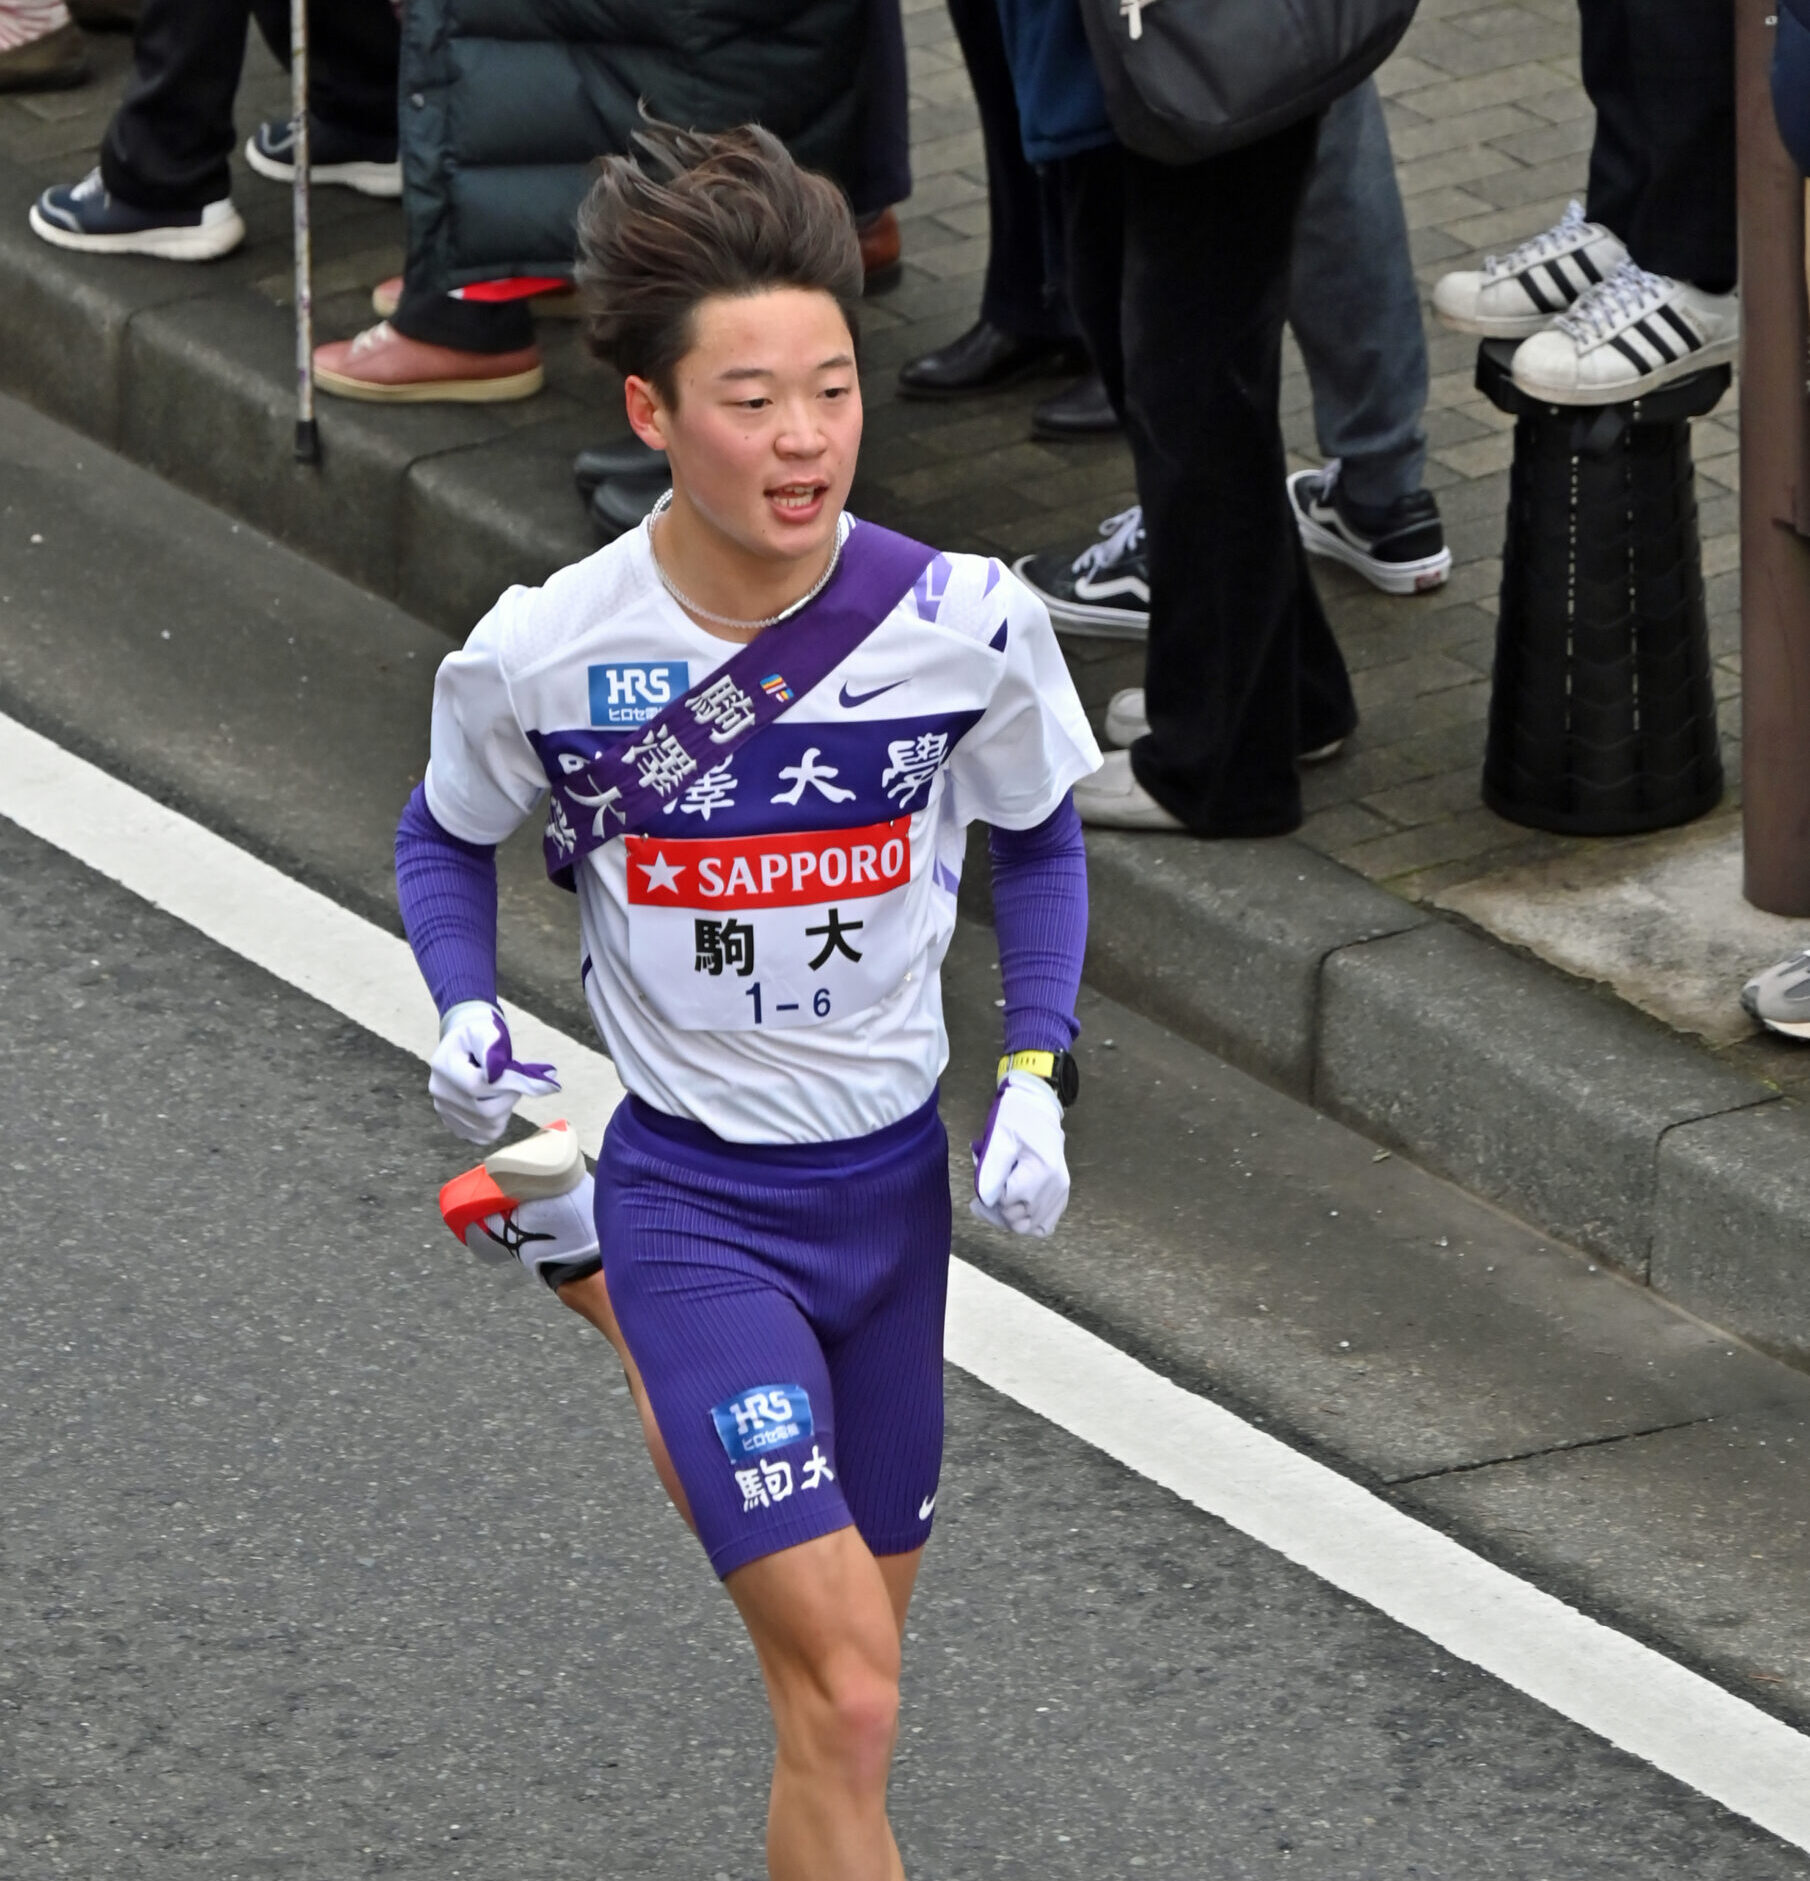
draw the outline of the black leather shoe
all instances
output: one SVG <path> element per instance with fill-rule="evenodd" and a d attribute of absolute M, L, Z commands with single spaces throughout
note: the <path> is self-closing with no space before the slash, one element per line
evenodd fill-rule
<path fill-rule="evenodd" d="M 594 488 L 589 500 L 590 516 L 608 541 L 641 523 L 671 483 L 670 476 L 662 467 L 629 476 L 608 476 Z"/>
<path fill-rule="evenodd" d="M 1032 436 L 1057 441 L 1104 436 L 1118 432 L 1120 425 L 1099 375 L 1091 373 L 1036 405 L 1031 414 Z"/>
<path fill-rule="evenodd" d="M 574 459 L 573 474 L 580 494 L 587 498 L 606 479 L 625 476 L 632 477 L 667 471 L 665 454 L 645 444 L 632 434 L 603 446 L 581 450 Z"/>
<path fill-rule="evenodd" d="M 1071 372 L 1084 369 L 1085 360 L 1074 342 L 1043 339 L 1008 333 L 982 319 L 949 345 L 904 364 L 898 380 L 901 395 L 908 398 L 953 398 L 991 391 L 1035 374 Z"/>

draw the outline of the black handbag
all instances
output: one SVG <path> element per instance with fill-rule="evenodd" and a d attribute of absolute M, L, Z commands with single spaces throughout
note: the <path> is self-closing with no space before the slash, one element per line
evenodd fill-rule
<path fill-rule="evenodd" d="M 1161 162 L 1184 165 L 1255 141 L 1322 109 L 1370 75 L 1399 43 L 1413 17 L 1419 0 L 1080 0 L 1084 25 L 1115 133 L 1127 148 Z"/>

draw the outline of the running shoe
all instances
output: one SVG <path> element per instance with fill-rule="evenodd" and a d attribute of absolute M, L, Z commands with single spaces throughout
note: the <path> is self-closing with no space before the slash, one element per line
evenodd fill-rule
<path fill-rule="evenodd" d="M 1520 338 L 1537 332 L 1574 303 L 1589 288 L 1605 280 L 1628 257 L 1625 247 L 1607 228 L 1584 219 L 1581 206 L 1573 200 L 1559 223 L 1500 256 L 1486 256 L 1481 270 L 1450 272 L 1437 282 L 1433 295 L 1434 310 L 1445 324 L 1460 331 L 1491 337 Z"/>
<path fill-rule="evenodd" d="M 601 1264 L 594 1220 L 594 1183 L 569 1124 L 563 1119 L 529 1137 L 495 1150 L 482 1164 L 447 1183 L 440 1192 L 441 1215 L 457 1239 L 486 1264 L 519 1264 L 553 1288 L 596 1271 Z"/>
<path fill-rule="evenodd" d="M 1108 745 L 1122 749 L 1128 747 L 1149 732 L 1145 690 L 1141 687 L 1122 689 L 1111 696 L 1104 719 L 1103 738 Z M 1315 748 L 1298 754 L 1296 763 L 1309 766 L 1330 761 L 1342 753 L 1346 741 L 1342 736 Z"/>
<path fill-rule="evenodd" d="M 1711 296 L 1684 282 L 1645 271 L 1626 260 L 1606 281 L 1591 289 L 1549 327 L 1523 342 L 1515 354 L 1511 372 L 1516 386 L 1531 397 L 1564 406 L 1622 403 L 1736 356 L 1740 334 L 1739 297 L 1734 293 Z"/>
<path fill-rule="evenodd" d="M 1104 638 L 1143 639 L 1149 630 L 1149 589 L 1146 542 L 1141 505 L 1135 505 L 1101 522 L 1098 532 L 1102 539 L 1071 559 L 1055 555 L 1028 555 L 1015 562 L 1013 571 L 1044 603 L 1055 625 L 1074 633 Z"/>
<path fill-rule="evenodd" d="M 185 261 L 211 260 L 229 253 L 244 239 L 245 227 L 229 197 L 194 211 L 137 209 L 109 195 L 97 167 L 78 183 L 45 189 L 30 209 L 28 219 L 33 231 L 52 245 L 82 252 L 140 254 Z"/>
<path fill-rule="evenodd" d="M 1350 499 L 1342 486 L 1338 459 L 1317 470 L 1302 470 L 1287 477 L 1288 494 L 1301 539 L 1309 554 L 1345 563 L 1384 593 L 1404 595 L 1433 590 L 1447 582 L 1452 564 L 1436 502 L 1430 491 L 1416 490 L 1385 506 L 1362 505 Z"/>
<path fill-rule="evenodd" d="M 403 189 L 396 140 L 361 135 L 319 120 L 309 113 L 311 182 L 340 185 L 377 198 L 399 198 Z M 252 169 L 270 180 L 292 185 L 295 175 L 293 120 L 285 118 L 261 122 L 248 140 L 243 154 Z"/>

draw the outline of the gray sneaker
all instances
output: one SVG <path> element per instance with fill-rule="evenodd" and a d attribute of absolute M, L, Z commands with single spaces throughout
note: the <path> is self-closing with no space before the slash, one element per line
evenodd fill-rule
<path fill-rule="evenodd" d="M 1810 1038 L 1810 948 L 1793 954 L 1749 980 L 1742 989 L 1741 1003 L 1750 1015 L 1773 1031 L 1789 1037 Z"/>

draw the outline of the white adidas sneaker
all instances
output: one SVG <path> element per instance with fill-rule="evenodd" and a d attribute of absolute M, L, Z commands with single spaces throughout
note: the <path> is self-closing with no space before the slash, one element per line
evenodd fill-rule
<path fill-rule="evenodd" d="M 594 1221 L 594 1183 L 569 1124 L 561 1120 L 529 1137 L 495 1150 L 483 1163 L 448 1182 L 439 1193 L 442 1216 L 455 1236 L 486 1263 L 505 1265 L 517 1263 L 553 1287 L 597 1269 L 599 1248 Z"/>
<path fill-rule="evenodd" d="M 1531 397 L 1565 406 L 1618 403 L 1644 395 L 1668 383 L 1736 357 L 1741 333 L 1738 294 L 1710 295 L 1682 281 L 1649 273 L 1628 260 L 1600 285 L 1589 290 L 1548 328 L 1525 340 L 1515 353 L 1511 374 L 1517 387 Z"/>
<path fill-rule="evenodd" d="M 1627 258 L 1626 248 L 1605 226 L 1585 220 L 1580 203 L 1572 201 L 1559 223 L 1500 256 L 1487 255 L 1480 270 L 1450 272 L 1437 282 L 1433 295 L 1434 310 L 1445 324 L 1460 331 L 1491 337 L 1518 338 L 1533 334 L 1569 308 L 1588 289 L 1607 279 Z"/>

